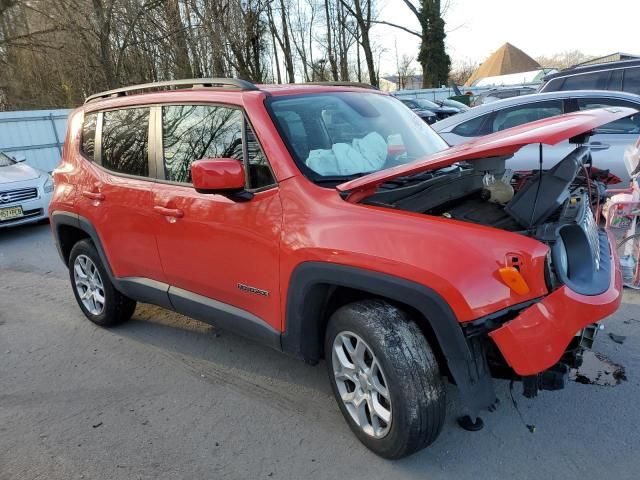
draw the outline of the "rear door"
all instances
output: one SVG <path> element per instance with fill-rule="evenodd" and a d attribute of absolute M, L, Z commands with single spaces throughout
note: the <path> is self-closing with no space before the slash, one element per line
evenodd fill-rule
<path fill-rule="evenodd" d="M 631 117 L 618 120 L 602 126 L 596 129 L 590 140 L 593 162 L 593 166 L 603 170 L 607 169 L 623 180 L 623 183 L 628 183 L 629 175 L 624 165 L 624 153 L 627 147 L 634 144 L 640 134 L 640 113 Z M 613 98 L 596 96 L 576 99 L 578 110 L 585 110 L 610 106 L 621 106 L 634 108 L 640 110 L 640 102 L 635 102 Z"/>
<path fill-rule="evenodd" d="M 80 153 L 87 161 L 79 162 L 82 172 L 78 175 L 79 183 L 76 202 L 79 214 L 88 220 L 97 232 L 115 277 L 139 277 L 165 281 L 153 231 L 153 220 L 151 196 L 151 187 L 155 173 L 155 166 L 149 159 L 150 107 L 136 107 L 85 114 Z"/>
<path fill-rule="evenodd" d="M 202 303 L 202 297 L 224 303 L 220 308 L 237 307 L 256 316 L 278 330 L 281 328 L 279 302 L 279 248 L 282 218 L 282 209 L 278 187 L 266 158 L 242 110 L 236 106 L 214 105 L 166 105 L 157 108 L 156 117 L 160 126 L 157 165 L 158 180 L 153 189 L 153 205 L 174 211 L 177 215 L 156 214 L 155 227 L 162 264 L 169 283 L 183 291 L 172 289 L 175 293 Z M 253 193 L 253 198 L 244 200 L 221 195 L 197 193 L 191 184 L 190 167 L 194 160 L 217 157 L 234 158 L 245 165 L 248 189 Z"/>
<path fill-rule="evenodd" d="M 562 99 L 553 99 L 519 105 L 495 111 L 489 121 L 488 133 L 493 133 L 517 126 L 565 113 L 564 105 Z M 539 169 L 540 147 L 537 143 L 522 147 L 507 163 L 508 168 L 515 171 L 525 171 Z M 543 161 L 543 169 L 550 168 L 563 158 L 574 148 L 566 142 L 553 146 L 547 145 L 542 145 Z"/>

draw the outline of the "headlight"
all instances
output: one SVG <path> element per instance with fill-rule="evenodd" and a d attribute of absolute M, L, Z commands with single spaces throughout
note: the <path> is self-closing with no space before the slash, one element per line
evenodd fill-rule
<path fill-rule="evenodd" d="M 44 184 L 43 185 L 43 189 L 45 193 L 51 193 L 54 189 L 54 184 L 52 176 L 49 174 L 47 174 L 47 178 Z"/>

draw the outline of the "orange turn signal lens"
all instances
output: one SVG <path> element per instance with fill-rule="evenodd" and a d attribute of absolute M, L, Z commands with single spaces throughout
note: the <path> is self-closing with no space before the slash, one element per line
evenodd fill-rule
<path fill-rule="evenodd" d="M 530 290 L 526 282 L 519 271 L 513 267 L 501 267 L 498 271 L 503 282 L 515 292 L 521 295 L 527 294 Z"/>

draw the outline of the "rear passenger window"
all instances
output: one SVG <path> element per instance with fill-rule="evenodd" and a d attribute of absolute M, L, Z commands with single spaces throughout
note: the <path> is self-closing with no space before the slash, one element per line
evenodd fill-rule
<path fill-rule="evenodd" d="M 165 176 L 167 180 L 185 183 L 191 183 L 191 165 L 194 161 L 205 158 L 231 158 L 243 161 L 242 130 L 243 113 L 238 109 L 214 106 L 182 105 L 163 107 L 163 147 Z"/>
<path fill-rule="evenodd" d="M 82 153 L 90 159 L 93 160 L 94 156 L 95 146 L 95 140 L 97 117 L 97 113 L 85 115 L 82 128 L 81 149 Z"/>
<path fill-rule="evenodd" d="M 549 100 L 551 101 L 539 102 L 505 109 L 497 112 L 493 121 L 492 128 L 492 132 L 495 132 L 550 117 L 562 114 L 563 112 L 561 100 Z"/>
<path fill-rule="evenodd" d="M 149 172 L 148 153 L 149 108 L 134 108 L 104 112 L 103 116 L 102 139 L 102 166 L 116 172 L 139 176 L 148 176 Z"/>
<path fill-rule="evenodd" d="M 624 82 L 623 91 L 632 93 L 640 94 L 640 68 L 630 68 L 625 70 L 624 75 Z"/>
<path fill-rule="evenodd" d="M 605 90 L 607 87 L 610 71 L 603 71 L 601 72 L 597 72 L 586 74 L 580 74 L 567 77 L 564 82 L 562 90 L 581 90 L 590 89 Z"/>
<path fill-rule="evenodd" d="M 640 113 L 629 117 L 620 119 L 601 126 L 595 129 L 595 133 L 620 134 L 636 134 L 640 133 Z M 578 105 L 580 110 L 588 110 L 590 109 L 617 106 L 639 109 L 638 104 L 618 99 L 604 98 L 578 98 Z"/>

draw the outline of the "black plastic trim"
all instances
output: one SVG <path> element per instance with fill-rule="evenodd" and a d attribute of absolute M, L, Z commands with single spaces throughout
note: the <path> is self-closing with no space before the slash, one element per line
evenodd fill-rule
<path fill-rule="evenodd" d="M 323 286 L 352 288 L 408 305 L 423 315 L 434 333 L 453 379 L 458 386 L 465 404 L 471 413 L 475 414 L 495 402 L 495 394 L 489 374 L 484 365 L 478 363 L 476 356 L 472 352 L 461 327 L 449 305 L 433 290 L 423 285 L 381 273 L 347 266 L 318 262 L 305 262 L 298 266 L 291 277 L 286 309 L 286 330 L 282 336 L 282 351 L 303 357 L 307 361 L 313 362 L 319 360 L 323 331 L 322 324 L 325 320 L 322 313 L 328 291 Z"/>
<path fill-rule="evenodd" d="M 281 350 L 280 339 L 280 333 L 263 320 L 247 311 L 189 291 L 184 290 L 171 285 L 168 290 L 169 299 L 175 310 L 180 313 L 188 316 L 236 333 L 278 350 Z"/>
<path fill-rule="evenodd" d="M 153 304 L 168 309 L 173 310 L 174 308 L 169 298 L 168 292 L 170 287 L 169 285 L 158 281 L 143 277 L 123 277 L 112 280 L 117 289 L 129 297 L 141 302 Z"/>

